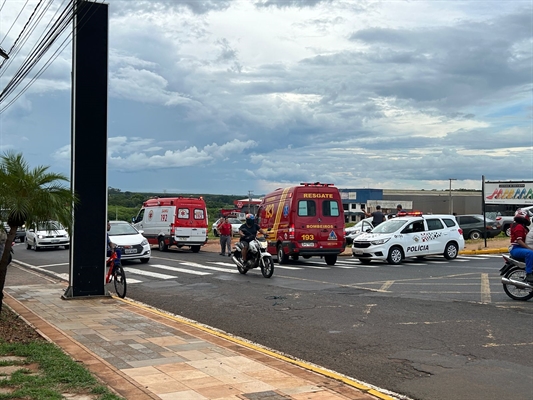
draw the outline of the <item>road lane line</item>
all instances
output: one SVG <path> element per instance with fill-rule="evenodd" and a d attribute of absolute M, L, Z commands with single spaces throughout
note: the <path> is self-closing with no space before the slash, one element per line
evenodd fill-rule
<path fill-rule="evenodd" d="M 379 291 L 387 291 L 394 283 L 393 279 L 388 281 L 386 281 L 379 289 Z"/>
<path fill-rule="evenodd" d="M 488 273 L 482 273 L 481 276 L 481 302 L 485 304 L 490 303 L 491 303 L 491 298 L 490 285 L 489 280 Z"/>

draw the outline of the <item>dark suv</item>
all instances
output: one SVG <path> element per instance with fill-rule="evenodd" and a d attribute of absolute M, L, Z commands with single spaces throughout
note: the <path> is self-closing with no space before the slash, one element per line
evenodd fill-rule
<path fill-rule="evenodd" d="M 486 231 L 484 225 L 483 215 L 472 214 L 474 215 L 464 215 L 456 216 L 457 221 L 460 227 L 463 231 L 463 237 L 466 239 L 478 239 L 483 237 L 492 238 L 500 234 L 501 229 L 494 220 L 490 219 L 486 219 Z"/>

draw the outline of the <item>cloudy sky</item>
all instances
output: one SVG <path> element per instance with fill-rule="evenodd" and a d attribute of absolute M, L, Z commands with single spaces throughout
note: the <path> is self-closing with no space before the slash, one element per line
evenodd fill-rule
<path fill-rule="evenodd" d="M 531 0 L 486 1 L 246 0 L 109 0 L 109 35 L 108 185 L 122 190 L 193 193 L 262 194 L 281 186 L 318 181 L 332 183 L 341 188 L 446 189 L 454 177 L 453 188 L 481 189 L 481 176 L 489 180 L 533 180 L 533 10 Z M 54 171 L 70 175 L 70 95 L 71 48 L 70 44 L 14 103 L 0 112 L 0 151 L 21 151 L 32 166 L 47 165 Z M 38 0 L 0 0 L 0 46 L 8 52 L 37 4 Z M 23 48 L 0 68 L 0 90 L 7 85 L 56 11 L 65 8 L 63 0 L 47 0 L 50 8 Z M 0 103 L 0 111 L 9 100 Z"/>

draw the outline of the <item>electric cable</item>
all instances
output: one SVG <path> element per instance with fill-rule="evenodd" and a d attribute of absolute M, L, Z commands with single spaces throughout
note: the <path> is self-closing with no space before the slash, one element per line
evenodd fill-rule
<path fill-rule="evenodd" d="M 35 66 L 44 54 L 64 31 L 73 20 L 76 14 L 74 0 L 69 2 L 69 4 L 47 34 L 47 40 L 41 41 L 39 47 L 31 57 L 31 64 L 29 61 L 30 57 L 25 61 L 24 69 L 21 67 L 14 78 L 10 82 L 0 94 L 0 103 L 20 84 L 22 80 Z M 52 55 L 39 70 L 35 75 L 14 98 L 9 101 L 4 107 L 0 109 L 0 114 L 4 111 L 26 92 L 26 91 L 42 74 L 59 55 L 63 52 L 66 47 L 73 39 L 69 34 Z M 92 2 L 91 5 L 77 23 L 75 30 L 81 30 L 85 24 L 95 12 L 95 10 L 89 15 L 92 5 L 98 2 Z"/>
<path fill-rule="evenodd" d="M 55 0 L 50 0 L 46 7 L 42 9 L 39 15 L 33 24 L 30 30 L 22 37 L 18 46 L 12 48 L 9 55 L 10 55 L 9 60 L 4 60 L 0 65 L 0 77 L 2 77 L 13 61 L 36 28 L 54 1 Z M 47 31 L 50 25 L 58 13 L 61 8 L 58 8 L 54 14 L 52 18 L 48 23 L 39 37 L 30 51 L 30 53 L 36 48 Z M 63 0 L 62 6 L 67 0 Z"/>
<path fill-rule="evenodd" d="M 26 0 L 26 1 L 19 13 L 13 22 L 6 34 L 2 40 L 1 42 L 0 40 L 0 46 L 6 38 L 9 33 L 15 24 L 22 12 L 26 6 L 29 0 Z"/>

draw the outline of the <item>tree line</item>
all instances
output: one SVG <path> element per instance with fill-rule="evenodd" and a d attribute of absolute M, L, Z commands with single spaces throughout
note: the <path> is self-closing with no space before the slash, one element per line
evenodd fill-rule
<path fill-rule="evenodd" d="M 209 221 L 213 222 L 220 217 L 220 209 L 225 208 L 234 208 L 233 202 L 237 199 L 247 198 L 247 195 L 230 195 L 186 193 L 170 193 L 166 192 L 162 193 L 154 192 L 138 192 L 122 191 L 118 188 L 108 187 L 108 220 L 122 220 L 131 222 L 133 217 L 136 216 L 145 201 L 154 197 L 202 197 L 206 204 Z"/>

